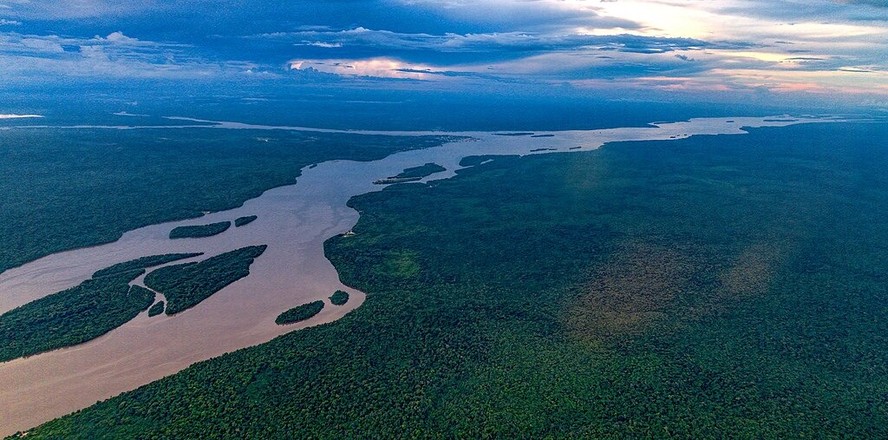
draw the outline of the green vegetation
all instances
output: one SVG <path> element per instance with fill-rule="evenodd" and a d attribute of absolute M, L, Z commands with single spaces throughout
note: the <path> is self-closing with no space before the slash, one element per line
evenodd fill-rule
<path fill-rule="evenodd" d="M 346 291 L 338 290 L 329 298 L 333 305 L 340 306 L 346 304 L 349 299 L 349 295 Z"/>
<path fill-rule="evenodd" d="M 362 215 L 353 237 L 328 240 L 327 252 L 345 283 L 368 293 L 364 305 L 334 323 L 287 334 L 268 343 L 222 356 L 30 431 L 27 438 L 139 437 L 144 438 L 286 438 L 294 433 L 313 438 L 888 438 L 888 291 L 884 268 L 888 266 L 888 174 L 888 127 L 879 124 L 833 124 L 755 130 L 747 136 L 713 136 L 666 142 L 614 144 L 593 152 L 505 158 L 462 171 L 457 178 L 425 185 L 398 185 L 351 200 Z"/>
<path fill-rule="evenodd" d="M 279 325 L 285 325 L 303 321 L 311 318 L 320 313 L 324 306 L 324 302 L 319 300 L 292 308 L 282 313 L 276 318 L 275 323 Z"/>
<path fill-rule="evenodd" d="M 164 312 L 165 306 L 164 308 L 165 304 L 164 301 L 159 301 L 150 307 L 148 311 L 148 315 L 149 317 L 153 317 L 159 315 Z"/>
<path fill-rule="evenodd" d="M 172 254 L 168 254 L 144 257 L 126 262 L 117 264 L 107 268 L 98 271 L 93 274 L 93 278 L 97 278 L 149 268 L 176 261 L 200 256 L 203 253 L 176 253 Z"/>
<path fill-rule="evenodd" d="M 115 267 L 130 267 L 128 271 L 116 270 L 112 267 L 98 272 L 96 276 L 70 289 L 47 296 L 19 307 L 0 316 L 0 362 L 90 341 L 128 322 L 150 306 L 154 299 L 154 293 L 139 286 L 130 287 L 128 283 L 141 275 L 148 264 L 158 264 L 165 256 L 158 256 L 122 264 Z"/>
<path fill-rule="evenodd" d="M 220 290 L 236 281 L 249 275 L 249 269 L 255 258 L 259 257 L 265 250 L 266 245 L 246 247 L 218 255 L 196 263 L 190 263 L 160 268 L 148 274 L 145 278 L 145 285 L 156 291 L 160 292 L 167 298 L 166 314 L 171 315 L 181 312 L 198 304 Z"/>
<path fill-rule="evenodd" d="M 426 163 L 425 165 L 405 169 L 404 171 L 395 176 L 391 176 L 385 179 L 379 179 L 373 183 L 383 185 L 399 183 L 413 182 L 421 180 L 426 177 L 436 173 L 446 171 L 446 168 L 434 163 Z"/>
<path fill-rule="evenodd" d="M 485 155 L 477 155 L 475 156 L 468 156 L 460 160 L 459 165 L 463 167 L 471 167 L 479 165 L 492 160 L 508 158 L 514 158 L 519 156 L 507 156 Z"/>
<path fill-rule="evenodd" d="M 235 227 L 239 227 L 244 226 L 254 221 L 259 217 L 255 215 L 250 215 L 252 216 L 246 216 L 237 218 L 234 222 L 235 226 Z"/>
<path fill-rule="evenodd" d="M 302 168 L 310 164 L 336 159 L 375 160 L 395 152 L 438 145 L 449 138 L 441 137 L 400 137 L 245 130 L 171 129 L 143 130 L 42 129 L 38 130 L 0 130 L 0 192 L 3 196 L 0 214 L 0 272 L 52 253 L 114 241 L 125 231 L 152 224 L 198 217 L 205 211 L 220 211 L 233 208 L 271 188 L 293 183 Z M 259 142 L 257 137 L 270 137 L 268 142 Z"/>
<path fill-rule="evenodd" d="M 434 163 L 427 163 L 420 166 L 407 168 L 396 176 L 393 177 L 397 179 L 416 178 L 423 178 L 436 173 L 446 171 L 446 168 Z"/>
<path fill-rule="evenodd" d="M 217 235 L 222 233 L 229 229 L 231 225 L 231 221 L 225 221 L 202 225 L 180 226 L 173 229 L 169 234 L 169 239 L 196 238 L 203 238 Z"/>
<path fill-rule="evenodd" d="M 144 257 L 115 265 L 95 272 L 92 278 L 73 288 L 47 296 L 0 315 L 0 340 L 5 341 L 0 348 L 0 362 L 86 342 L 96 338 L 126 323 L 151 306 L 155 296 L 153 292 L 139 286 L 130 287 L 129 283 L 144 273 L 146 268 L 201 255 L 200 253 L 179 253 Z"/>

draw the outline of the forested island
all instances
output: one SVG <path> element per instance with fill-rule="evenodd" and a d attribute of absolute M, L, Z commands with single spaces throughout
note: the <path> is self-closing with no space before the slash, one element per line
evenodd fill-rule
<path fill-rule="evenodd" d="M 196 256 L 201 254 L 168 254 L 141 258 L 112 266 L 96 272 L 92 278 L 75 287 L 42 298 L 0 315 L 0 362 L 86 342 L 96 338 L 126 323 L 148 308 L 154 301 L 154 293 L 139 286 L 129 286 L 130 282 L 144 273 L 146 268 Z"/>
<path fill-rule="evenodd" d="M 255 215 L 251 215 L 249 216 L 245 216 L 237 218 L 234 222 L 236 228 L 237 227 L 241 227 L 246 225 L 254 221 L 259 217 Z"/>
<path fill-rule="evenodd" d="M 231 221 L 225 221 L 202 225 L 198 225 L 180 226 L 172 229 L 169 235 L 169 239 L 196 238 L 202 238 L 214 236 L 222 233 L 229 229 L 231 225 Z"/>
<path fill-rule="evenodd" d="M 165 302 L 163 301 L 158 301 L 158 302 L 151 306 L 148 311 L 148 315 L 149 317 L 153 317 L 159 315 L 163 313 L 165 309 Z"/>
<path fill-rule="evenodd" d="M 349 295 L 346 291 L 338 290 L 330 297 L 331 304 L 339 306 L 346 304 L 349 299 Z"/>
<path fill-rule="evenodd" d="M 300 322 L 311 318 L 320 313 L 324 306 L 324 302 L 319 300 L 292 308 L 282 313 L 276 318 L 275 323 L 279 325 L 285 325 Z"/>
<path fill-rule="evenodd" d="M 337 322 L 300 331 L 196 365 L 177 374 L 29 431 L 28 438 L 126 437 L 130 432 L 149 437 L 264 437 L 375 438 L 439 436 L 457 438 L 716 438 L 885 437 L 888 420 L 888 364 L 884 269 L 888 227 L 878 214 L 888 203 L 887 151 L 860 140 L 888 138 L 884 124 L 830 124 L 752 130 L 746 137 L 707 136 L 664 142 L 616 143 L 592 152 L 499 158 L 459 172 L 457 177 L 424 185 L 398 185 L 352 199 L 350 205 L 362 213 L 353 236 L 332 238 L 325 248 L 345 284 L 368 293 L 363 305 Z"/>
<path fill-rule="evenodd" d="M 176 261 L 197 257 L 203 255 L 202 253 L 174 253 L 161 255 L 143 257 L 122 263 L 116 264 L 107 268 L 95 272 L 92 277 L 97 278 L 153 267 Z"/>
<path fill-rule="evenodd" d="M 391 184 L 413 182 L 421 180 L 426 177 L 439 172 L 446 171 L 444 167 L 434 163 L 427 163 L 420 166 L 405 169 L 397 175 L 374 181 L 374 184 L 385 185 Z"/>
<path fill-rule="evenodd" d="M 163 293 L 167 300 L 165 311 L 167 315 L 173 315 L 194 306 L 230 284 L 249 275 L 249 269 L 254 260 L 264 252 L 267 246 L 263 245 L 242 248 L 215 256 L 199 262 L 163 267 L 148 274 L 145 278 L 145 285 L 156 291 Z"/>

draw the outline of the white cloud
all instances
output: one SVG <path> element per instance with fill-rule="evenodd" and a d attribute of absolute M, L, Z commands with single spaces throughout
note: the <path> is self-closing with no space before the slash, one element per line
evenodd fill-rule
<path fill-rule="evenodd" d="M 40 38 L 24 38 L 20 40 L 20 44 L 25 48 L 38 52 L 49 53 L 63 53 L 64 50 L 57 40 Z"/>
<path fill-rule="evenodd" d="M 195 55 L 187 45 L 163 43 L 132 38 L 119 31 L 105 37 L 79 38 L 62 37 L 57 35 L 22 35 L 14 33 L 0 33 L 0 70 L 6 83 L 19 82 L 33 84 L 42 81 L 71 81 L 85 77 L 105 79 L 142 78 L 163 78 L 172 79 L 205 78 L 242 75 L 256 65 L 252 64 L 246 68 L 244 63 L 234 61 L 212 62 Z"/>
<path fill-rule="evenodd" d="M 44 117 L 42 115 L 30 114 L 0 114 L 0 119 L 15 119 L 36 118 L 40 118 Z"/>
<path fill-rule="evenodd" d="M 732 48 L 749 46 L 742 42 L 728 42 L 721 40 L 714 43 L 700 40 L 627 34 L 594 35 L 564 31 L 540 33 L 522 32 L 471 33 L 465 34 L 447 33 L 443 34 L 403 33 L 358 27 L 352 29 L 336 31 L 311 31 L 265 34 L 249 37 L 253 39 L 270 39 L 283 42 L 295 40 L 302 42 L 295 44 L 327 48 L 357 48 L 376 52 L 412 51 L 414 56 L 420 53 L 438 59 L 438 55 L 470 55 L 481 54 L 494 55 L 498 58 L 519 58 L 537 53 L 570 50 L 596 49 L 630 52 L 641 52 L 658 53 L 677 50 L 712 48 Z"/>
<path fill-rule="evenodd" d="M 380 57 L 360 60 L 335 59 L 313 60 L 293 60 L 289 62 L 290 69 L 303 71 L 310 70 L 342 76 L 388 78 L 409 79 L 428 79 L 429 74 L 421 71 L 432 70 L 432 66 L 407 63 L 396 59 Z"/>
<path fill-rule="evenodd" d="M 125 35 L 122 32 L 118 31 L 110 34 L 103 40 L 114 43 L 129 44 L 134 44 L 139 42 L 139 40 L 134 38 L 129 37 Z M 96 36 L 95 39 L 101 40 L 101 37 Z"/>
<path fill-rule="evenodd" d="M 538 31 L 580 26 L 620 32 L 640 27 L 633 17 L 606 16 L 599 13 L 601 8 L 597 1 L 571 0 L 488 0 L 484 1 L 470 0 L 394 0 L 415 8 L 432 10 L 436 13 L 462 21 L 490 25 L 496 27 L 518 27 L 528 31 Z"/>
<path fill-rule="evenodd" d="M 315 42 L 305 43 L 305 44 L 309 46 L 319 47 L 324 48 L 340 48 L 344 45 L 341 43 L 337 42 L 329 43 L 331 42 L 313 41 Z"/>
<path fill-rule="evenodd" d="M 364 82 L 364 78 L 441 79 L 457 77 L 506 82 L 520 81 L 542 83 L 568 80 L 593 84 L 625 82 L 665 89 L 740 90 L 750 86 L 779 90 L 836 90 L 888 92 L 888 21 L 882 0 L 715 0 L 380 0 L 393 11 L 385 21 L 355 11 L 354 18 L 323 20 L 328 3 L 318 2 L 308 23 L 292 23 L 302 15 L 292 14 L 275 22 L 277 10 L 234 30 L 219 25 L 217 39 L 203 47 L 155 42 L 154 26 L 135 26 L 92 38 L 24 35 L 0 31 L 0 70 L 5 81 L 18 74 L 23 80 L 44 78 L 46 73 L 57 73 L 65 78 L 89 75 L 115 77 L 185 77 L 207 75 L 248 74 L 254 77 L 280 75 L 283 62 L 309 80 L 335 75 Z M 59 29 L 85 29 L 81 35 L 93 35 L 90 23 L 124 23 L 119 18 L 136 21 L 169 12 L 175 16 L 209 16 L 227 25 L 245 11 L 226 12 L 210 1 L 164 2 L 157 0 L 0 0 L 12 8 L 4 9 L 0 25 L 17 26 L 20 20 L 70 20 Z M 194 35 L 193 29 L 169 29 L 157 25 L 161 35 Z M 245 38 L 234 33 L 279 31 Z M 402 26 L 396 17 L 424 18 Z M 83 17 L 106 17 L 92 21 L 74 22 Z M 350 28 L 334 28 L 332 23 L 350 23 Z M 361 2 L 366 9 L 378 3 Z M 202 14 L 215 6 L 214 14 Z M 242 55 L 246 61 L 232 61 Z"/>

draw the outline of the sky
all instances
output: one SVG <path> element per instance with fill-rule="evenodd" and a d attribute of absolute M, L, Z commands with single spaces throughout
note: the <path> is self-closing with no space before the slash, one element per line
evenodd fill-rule
<path fill-rule="evenodd" d="M 404 88 L 439 90 L 561 90 L 566 92 L 744 102 L 752 97 L 790 101 L 799 99 L 834 100 L 888 109 L 888 0 L 634 0 L 334 0 L 320 1 L 166 0 L 0 0 L 0 87 L 40 88 L 55 84 L 67 85 L 160 81 L 186 84 L 194 81 L 277 85 L 322 84 L 373 89 Z"/>

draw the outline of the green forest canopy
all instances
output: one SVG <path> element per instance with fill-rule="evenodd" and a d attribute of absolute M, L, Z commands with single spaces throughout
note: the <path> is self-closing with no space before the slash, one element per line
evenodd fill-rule
<path fill-rule="evenodd" d="M 146 437 L 282 437 L 293 433 L 316 438 L 482 437 L 837 437 L 884 438 L 888 433 L 888 349 L 888 304 L 883 268 L 887 266 L 888 224 L 879 220 L 888 206 L 888 148 L 872 146 L 872 139 L 888 139 L 888 127 L 863 124 L 830 124 L 754 130 L 747 136 L 695 137 L 681 141 L 613 144 L 594 152 L 497 159 L 431 185 L 396 186 L 351 200 L 362 215 L 354 237 L 330 239 L 326 249 L 345 283 L 368 293 L 364 305 L 334 323 L 291 333 L 264 344 L 195 365 L 185 371 L 32 430 L 28 438 L 142 435 Z"/>

